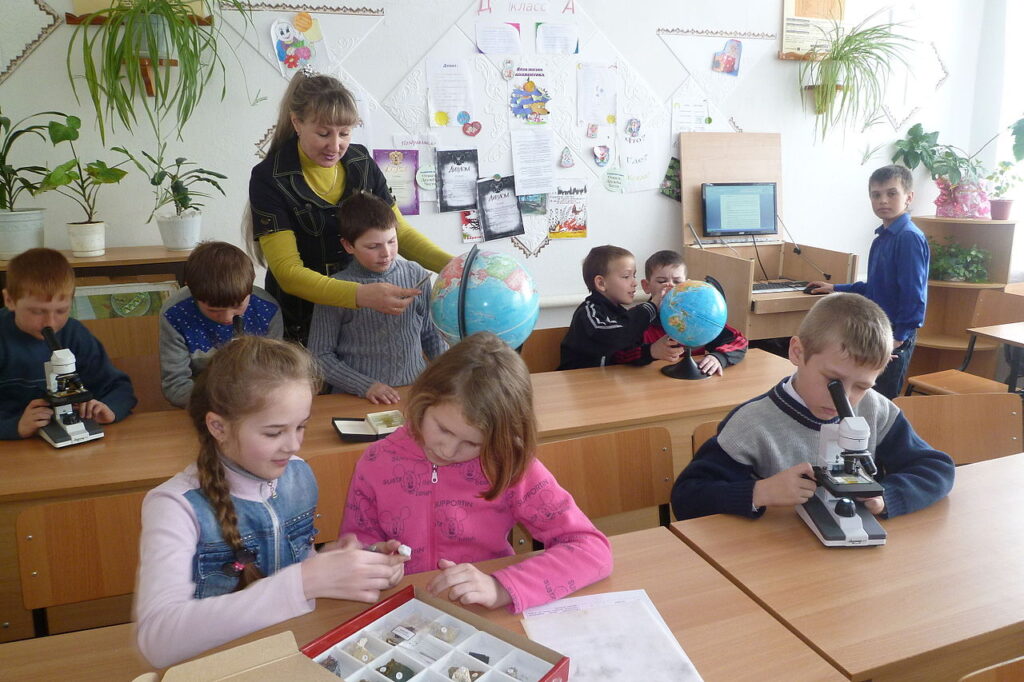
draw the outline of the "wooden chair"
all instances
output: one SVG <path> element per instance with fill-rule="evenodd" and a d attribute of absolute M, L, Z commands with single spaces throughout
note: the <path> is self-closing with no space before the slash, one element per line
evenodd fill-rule
<path fill-rule="evenodd" d="M 720 421 L 710 421 L 699 424 L 695 428 L 691 438 L 692 450 L 692 454 L 695 454 L 702 445 L 713 436 L 717 435 L 717 431 Z"/>
<path fill-rule="evenodd" d="M 562 487 L 572 494 L 578 506 L 591 519 L 654 507 L 659 508 L 659 522 L 663 525 L 670 523 L 669 500 L 673 481 L 671 443 L 667 428 L 654 427 L 602 434 L 569 440 L 545 443 L 538 447 L 537 457 L 551 472 Z"/>
<path fill-rule="evenodd" d="M 972 335 L 969 341 L 963 362 L 959 368 L 947 370 L 909 377 L 907 381 L 906 396 L 915 393 L 933 395 L 945 395 L 971 393 L 989 393 L 1012 390 L 1005 383 L 967 373 L 978 338 Z M 1024 296 L 1017 295 L 995 290 L 985 290 L 979 293 L 969 328 L 1024 321 Z"/>
<path fill-rule="evenodd" d="M 535 329 L 521 348 L 521 355 L 531 373 L 555 371 L 560 363 L 560 345 L 568 330 L 568 326 L 544 329 Z"/>
<path fill-rule="evenodd" d="M 316 511 L 315 526 L 319 532 L 316 536 L 317 544 L 337 540 L 340 525 L 344 514 L 349 485 L 353 474 L 355 465 L 362 453 L 358 451 L 338 452 L 337 451 L 319 455 L 306 460 L 316 477 L 318 486 L 318 502 Z"/>
<path fill-rule="evenodd" d="M 1024 656 L 1007 661 L 973 672 L 961 677 L 959 682 L 1019 682 L 1024 679 Z"/>
<path fill-rule="evenodd" d="M 1024 424 L 1021 417 L 1021 400 L 1015 393 L 1002 393 L 898 397 L 894 402 L 902 411 L 919 436 L 935 448 L 948 453 L 957 465 L 972 463 L 1018 453 L 1023 450 Z"/>
<path fill-rule="evenodd" d="M 129 594 L 134 591 L 141 530 L 141 506 L 146 490 L 130 493 L 40 505 L 24 509 L 16 519 L 17 547 L 23 599 L 26 608 L 35 610 L 36 635 L 48 634 L 45 609 L 49 607 Z"/>

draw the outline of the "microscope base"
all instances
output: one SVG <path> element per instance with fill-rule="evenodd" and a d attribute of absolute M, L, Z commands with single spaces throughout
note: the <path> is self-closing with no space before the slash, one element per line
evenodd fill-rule
<path fill-rule="evenodd" d="M 40 436 L 55 448 L 60 448 L 101 438 L 105 435 L 101 426 L 91 419 L 86 419 L 79 423 L 83 428 L 73 436 L 65 429 L 53 421 L 43 427 L 39 431 Z"/>
<path fill-rule="evenodd" d="M 796 507 L 797 513 L 825 546 L 834 547 L 856 547 L 885 545 L 887 534 L 872 514 L 859 503 L 856 507 L 856 517 L 840 517 L 834 513 L 835 499 L 820 487 L 816 494 L 805 503 Z M 822 496 L 829 498 L 823 501 Z"/>

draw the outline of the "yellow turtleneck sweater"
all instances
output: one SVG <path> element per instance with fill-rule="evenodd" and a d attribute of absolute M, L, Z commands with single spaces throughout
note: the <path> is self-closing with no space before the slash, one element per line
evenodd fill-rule
<path fill-rule="evenodd" d="M 357 308 L 356 295 L 358 284 L 334 279 L 304 266 L 298 251 L 293 230 L 281 230 L 261 237 L 259 242 L 268 266 L 282 289 L 291 294 L 316 303 L 348 308 Z M 416 262 L 435 272 L 439 272 L 452 258 L 409 224 L 395 204 L 393 209 L 398 221 L 397 233 L 400 255 Z M 340 162 L 331 168 L 323 168 L 307 157 L 300 147 L 299 156 L 304 179 L 315 193 L 329 203 L 336 204 L 344 192 L 346 179 L 345 168 Z"/>

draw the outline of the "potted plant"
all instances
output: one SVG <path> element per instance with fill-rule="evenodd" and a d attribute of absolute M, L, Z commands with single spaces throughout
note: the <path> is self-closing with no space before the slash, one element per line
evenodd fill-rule
<path fill-rule="evenodd" d="M 1014 199 L 1005 197 L 1022 178 L 1015 173 L 1015 163 L 1003 161 L 997 164 L 996 168 L 986 179 L 992 184 L 991 205 L 991 219 L 996 220 L 1008 220 Z"/>
<path fill-rule="evenodd" d="M 936 215 L 945 217 L 989 218 L 990 214 L 990 201 L 981 181 L 984 175 L 984 169 L 977 155 L 999 135 L 993 137 L 972 154 L 952 145 L 938 143 L 939 131 L 925 132 L 921 124 L 917 123 L 908 130 L 906 137 L 895 142 L 896 150 L 892 158 L 893 163 L 901 163 L 911 170 L 922 164 L 929 172 L 939 189 L 939 196 L 935 199 Z"/>
<path fill-rule="evenodd" d="M 156 157 L 144 151 L 140 153 L 147 163 L 145 164 L 123 147 L 114 147 L 113 150 L 126 155 L 142 173 L 146 175 L 154 189 L 155 203 L 147 222 L 156 217 L 162 240 L 166 248 L 173 250 L 189 250 L 199 242 L 202 213 L 198 210 L 205 204 L 195 201 L 195 197 L 206 198 L 211 195 L 190 188 L 200 183 L 209 184 L 223 195 L 225 194 L 218 181 L 227 178 L 223 174 L 202 168 L 183 157 L 177 157 L 172 164 L 164 160 L 166 143 L 160 143 Z M 174 213 L 157 215 L 157 210 L 173 204 Z"/>
<path fill-rule="evenodd" d="M 988 274 L 987 265 L 990 259 L 990 253 L 974 244 L 970 246 L 963 246 L 950 239 L 948 245 L 943 245 L 929 238 L 929 242 L 931 253 L 929 277 L 936 280 L 964 282 L 984 282 L 988 280 Z"/>
<path fill-rule="evenodd" d="M 75 201 L 85 212 L 85 221 L 68 223 L 72 252 L 74 256 L 82 257 L 102 256 L 105 251 L 105 222 L 96 220 L 96 201 L 100 187 L 105 184 L 118 183 L 128 173 L 118 167 L 127 161 L 111 167 L 99 159 L 89 163 L 83 168 L 73 143 L 79 138 L 80 118 L 68 116 L 65 123 L 49 122 L 48 133 L 51 143 L 55 145 L 67 141 L 71 147 L 72 158 L 47 173 L 40 182 L 36 193 L 53 190 Z"/>
<path fill-rule="evenodd" d="M 166 115 L 173 114 L 179 133 L 191 116 L 215 73 L 226 73 L 219 49 L 221 31 L 220 24 L 225 8 L 241 12 L 246 22 L 251 22 L 251 10 L 248 0 L 220 0 L 200 3 L 215 15 L 209 22 L 193 13 L 194 0 L 114 0 L 110 6 L 83 17 L 72 35 L 67 52 L 67 73 L 77 98 L 77 78 L 72 72 L 76 53 L 84 70 L 82 75 L 97 116 L 101 137 L 105 142 L 106 118 L 115 116 L 129 131 L 137 121 L 135 103 L 140 100 L 153 129 Z M 222 98 L 227 88 L 221 88 Z"/>
<path fill-rule="evenodd" d="M 911 43 L 911 39 L 896 32 L 900 24 L 890 23 L 867 25 L 877 16 L 877 12 L 850 29 L 838 21 L 834 21 L 832 28 L 824 37 L 821 48 L 812 50 L 800 67 L 799 79 L 802 90 L 811 90 L 816 118 L 815 130 L 823 141 L 830 130 L 841 125 L 857 126 L 874 117 L 882 105 L 887 81 L 896 62 L 906 65 L 904 53 Z"/>
<path fill-rule="evenodd" d="M 35 118 L 46 116 L 64 116 L 61 112 L 47 111 L 30 115 L 13 123 L 0 108 L 0 260 L 7 260 L 30 248 L 43 246 L 43 208 L 34 208 L 15 210 L 15 204 L 20 194 L 27 191 L 31 194 L 38 186 L 36 178 L 46 174 L 47 169 L 37 165 L 16 166 L 12 157 L 14 145 L 20 140 L 35 136 L 45 139 L 43 132 L 48 126 L 44 123 L 28 123 Z"/>

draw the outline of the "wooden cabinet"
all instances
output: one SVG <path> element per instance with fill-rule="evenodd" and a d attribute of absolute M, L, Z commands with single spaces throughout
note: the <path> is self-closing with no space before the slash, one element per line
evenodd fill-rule
<path fill-rule="evenodd" d="M 969 337 L 965 330 L 969 325 L 979 293 L 986 289 L 1003 289 L 1010 283 L 1024 281 L 1024 235 L 1016 231 L 1016 221 L 934 217 L 913 217 L 914 222 L 926 236 L 942 244 L 953 242 L 966 246 L 975 245 L 990 252 L 989 282 L 981 283 L 952 282 L 929 280 L 926 320 L 918 335 L 918 339 L 909 374 L 914 375 L 958 367 L 962 361 Z M 994 372 L 996 343 L 979 339 L 969 371 L 977 375 L 991 377 Z"/>

